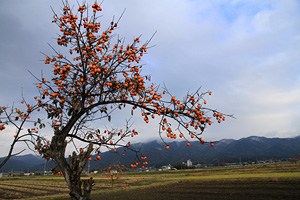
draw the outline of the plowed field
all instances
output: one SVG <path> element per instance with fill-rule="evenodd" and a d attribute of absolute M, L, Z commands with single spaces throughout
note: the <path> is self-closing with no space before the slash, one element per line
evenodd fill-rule
<path fill-rule="evenodd" d="M 212 181 L 185 181 L 163 186 L 146 188 L 127 191 L 121 191 L 103 194 L 95 196 L 93 199 L 119 200 L 123 199 L 130 200 L 135 200 L 139 199 L 148 200 L 183 200 L 187 199 L 194 200 L 245 200 L 296 200 L 300 199 L 300 179 L 288 180 L 278 180 L 274 181 L 265 179 L 266 180 L 234 180 Z"/>
<path fill-rule="evenodd" d="M 286 164 L 253 165 L 251 166 L 204 168 L 205 169 L 182 170 L 162 172 L 130 172 L 121 177 L 121 182 L 114 182 L 113 188 L 105 174 L 92 175 L 96 184 L 93 188 L 92 195 L 93 200 L 103 199 L 108 200 L 126 199 L 127 200 L 161 200 L 191 199 L 212 200 L 218 199 L 221 200 L 278 200 L 296 200 L 300 199 L 300 164 L 284 163 Z M 35 199 L 60 200 L 65 200 L 69 199 L 67 186 L 63 177 L 53 176 L 34 176 L 30 177 L 8 177 L 0 178 L 0 200 L 7 199 L 14 199 L 31 200 Z M 90 177 L 83 177 L 84 180 Z"/>

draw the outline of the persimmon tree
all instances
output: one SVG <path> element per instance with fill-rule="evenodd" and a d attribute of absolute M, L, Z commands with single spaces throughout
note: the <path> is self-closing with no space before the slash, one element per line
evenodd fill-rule
<path fill-rule="evenodd" d="M 121 183 L 122 177 L 123 176 L 125 175 L 125 170 L 126 172 L 127 168 L 119 162 L 117 163 L 111 163 L 107 168 L 103 169 L 103 173 L 108 176 L 108 180 L 112 187 L 113 187 L 115 183 Z M 126 182 L 123 182 L 124 186 L 125 188 L 126 186 Z"/>
<path fill-rule="evenodd" d="M 35 76 L 37 88 L 39 92 L 34 98 L 36 102 L 30 108 L 28 113 L 34 111 L 46 116 L 43 123 L 38 118 L 34 127 L 27 130 L 35 149 L 46 159 L 53 159 L 57 164 L 59 173 L 63 175 L 69 187 L 69 193 L 72 199 L 90 199 L 90 193 L 94 183 L 92 179 L 82 181 L 80 176 L 92 153 L 99 154 L 95 160 L 101 160 L 100 155 L 103 147 L 115 152 L 119 152 L 125 155 L 128 150 L 135 151 L 138 159 L 132 163 L 131 167 L 143 166 L 147 164 L 145 155 L 131 147 L 130 138 L 138 135 L 138 131 L 133 128 L 125 119 L 123 128 L 94 128 L 98 122 L 108 123 L 112 120 L 112 113 L 117 112 L 127 106 L 128 115 L 138 114 L 137 109 L 146 123 L 154 119 L 158 120 L 158 134 L 166 145 L 166 149 L 170 148 L 164 138 L 182 138 L 186 140 L 189 147 L 191 139 L 197 139 L 203 144 L 214 144 L 203 140 L 201 136 L 206 127 L 216 122 L 220 123 L 225 120 L 226 115 L 206 106 L 205 96 L 212 92 L 199 92 L 189 93 L 181 99 L 174 96 L 164 87 L 160 87 L 150 82 L 149 76 L 142 74 L 142 66 L 141 60 L 148 50 L 150 40 L 140 44 L 141 37 L 137 37 L 125 45 L 125 39 L 121 38 L 115 34 L 119 26 L 119 20 L 113 20 L 108 27 L 103 27 L 99 20 L 99 13 L 102 9 L 98 3 L 82 5 L 75 9 L 65 2 L 60 15 L 54 12 L 53 22 L 58 26 L 60 31 L 57 38 L 58 48 L 51 47 L 53 51 L 52 55 L 45 55 L 45 64 L 52 70 L 52 78 L 43 76 L 39 77 Z M 47 136 L 40 131 L 40 124 L 49 124 L 52 130 L 52 137 L 47 140 Z M 71 146 L 74 150 L 66 159 L 66 149 Z M 18 131 L 23 129 L 17 126 Z M 60 53 L 59 48 L 63 52 L 69 53 Z"/>

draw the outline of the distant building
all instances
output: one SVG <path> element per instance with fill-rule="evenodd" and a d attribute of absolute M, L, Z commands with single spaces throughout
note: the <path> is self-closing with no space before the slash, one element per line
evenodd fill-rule
<path fill-rule="evenodd" d="M 192 168 L 193 166 L 191 159 L 190 159 L 188 160 L 187 161 L 187 166 L 188 168 Z"/>
<path fill-rule="evenodd" d="M 162 171 L 172 170 L 170 169 L 172 168 L 170 164 L 169 165 L 163 166 L 162 167 Z"/>
<path fill-rule="evenodd" d="M 119 172 L 116 170 L 110 170 L 110 174 L 117 174 Z"/>
<path fill-rule="evenodd" d="M 238 166 L 240 166 L 240 163 L 225 163 L 225 166 L 233 167 Z"/>
<path fill-rule="evenodd" d="M 27 172 L 29 173 L 24 173 L 24 176 L 33 176 L 35 174 L 32 172 Z"/>
<path fill-rule="evenodd" d="M 51 171 L 36 171 L 35 170 L 34 175 L 51 175 L 54 173 Z"/>
<path fill-rule="evenodd" d="M 193 166 L 196 168 L 201 168 L 202 166 L 202 164 L 198 164 Z"/>
<path fill-rule="evenodd" d="M 24 176 L 24 172 L 20 171 L 12 171 L 14 172 L 10 172 L 8 176 Z"/>

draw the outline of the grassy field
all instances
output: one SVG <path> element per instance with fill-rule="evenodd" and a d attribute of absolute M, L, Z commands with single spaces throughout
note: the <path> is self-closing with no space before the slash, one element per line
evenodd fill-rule
<path fill-rule="evenodd" d="M 202 169 L 170 171 L 166 172 L 128 173 L 122 177 L 121 183 L 115 183 L 113 188 L 105 175 L 101 174 L 93 175 L 96 184 L 92 192 L 92 199 L 125 199 L 129 200 L 134 199 L 194 199 L 274 199 L 300 199 L 300 164 L 281 163 L 279 164 L 255 165 L 240 167 L 219 167 Z M 20 177 L 4 178 L 0 179 L 0 199 L 42 199 L 46 200 L 63 199 L 69 199 L 67 186 L 63 178 L 55 176 L 35 176 L 31 177 Z"/>

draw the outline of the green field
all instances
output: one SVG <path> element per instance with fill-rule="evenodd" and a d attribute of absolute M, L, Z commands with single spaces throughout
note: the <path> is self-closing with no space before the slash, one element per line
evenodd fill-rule
<path fill-rule="evenodd" d="M 92 192 L 92 199 L 154 199 L 253 199 L 300 199 L 300 165 L 292 163 L 282 163 L 278 164 L 256 165 L 238 167 L 221 167 L 187 170 L 182 170 L 162 172 L 127 173 L 123 175 L 121 181 L 112 187 L 106 175 L 102 174 L 92 175 L 96 184 Z M 34 176 L 30 177 L 22 177 L 0 178 L 0 199 L 68 199 L 68 190 L 65 182 L 63 178 L 55 176 Z"/>

